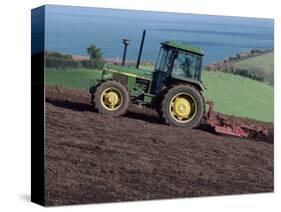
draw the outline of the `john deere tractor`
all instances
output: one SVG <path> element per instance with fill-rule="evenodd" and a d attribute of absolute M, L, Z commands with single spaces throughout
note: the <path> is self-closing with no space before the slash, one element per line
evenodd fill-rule
<path fill-rule="evenodd" d="M 168 41 L 161 43 L 160 51 L 158 57 L 154 70 L 152 71 L 140 69 L 139 66 L 146 32 L 144 30 L 142 38 L 136 67 L 132 67 L 126 66 L 125 62 L 127 50 L 130 41 L 126 39 L 122 40 L 125 46 L 121 65 L 115 64 L 105 64 L 102 74 L 101 79 L 95 79 L 95 84 L 89 89 L 92 96 L 92 102 L 98 112 L 115 116 L 120 116 L 125 114 L 129 108 L 130 102 L 137 103 L 156 108 L 160 116 L 166 124 L 173 126 L 193 128 L 199 125 L 205 110 L 205 105 L 202 93 L 205 90 L 201 80 L 201 69 L 203 53 L 201 49 L 182 42 L 174 41 Z"/>

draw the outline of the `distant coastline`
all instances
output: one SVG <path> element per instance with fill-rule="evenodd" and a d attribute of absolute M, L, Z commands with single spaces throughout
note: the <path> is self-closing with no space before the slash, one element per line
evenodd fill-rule
<path fill-rule="evenodd" d="M 231 56 L 227 57 L 221 61 L 216 61 L 206 65 L 205 67 L 208 71 L 212 71 L 219 70 L 225 67 L 225 64 L 233 63 L 235 62 L 239 62 L 243 60 L 258 56 L 266 54 L 272 52 L 274 52 L 274 49 L 264 49 L 266 50 L 260 49 L 253 49 L 253 50 L 245 52 L 241 52 Z"/>
<path fill-rule="evenodd" d="M 228 57 L 224 58 L 223 60 L 210 62 L 209 64 L 203 66 L 206 70 L 211 71 L 220 70 L 225 67 L 225 64 L 233 63 L 235 62 L 239 62 L 243 60 L 273 52 L 274 52 L 274 49 L 253 49 L 249 51 L 244 51 Z M 69 53 L 54 51 L 46 51 L 46 53 L 58 53 L 62 55 L 69 56 L 72 60 L 77 61 L 83 61 L 90 60 L 90 57 L 85 55 L 69 54 Z M 121 64 L 122 60 L 122 58 L 103 58 L 103 61 L 107 63 L 112 63 Z M 132 65 L 136 64 L 136 60 L 126 60 L 126 64 L 128 65 Z M 150 64 L 152 65 L 156 62 L 146 60 L 142 60 L 141 63 L 144 64 Z"/>
<path fill-rule="evenodd" d="M 63 56 L 66 56 L 72 60 L 75 61 L 79 62 L 84 61 L 90 60 L 90 57 L 85 55 L 69 54 L 69 53 L 54 51 L 45 51 L 46 54 L 50 54 L 57 53 Z M 120 64 L 122 63 L 122 58 L 103 58 L 103 60 L 105 63 L 109 63 Z M 153 61 L 143 60 L 139 63 L 142 65 L 154 65 L 154 63 Z M 126 64 L 129 65 L 134 65 L 136 64 L 136 60 L 126 60 Z"/>

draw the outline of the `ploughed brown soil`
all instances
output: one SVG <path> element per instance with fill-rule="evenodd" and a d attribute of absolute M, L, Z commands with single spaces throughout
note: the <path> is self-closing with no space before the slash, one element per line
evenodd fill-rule
<path fill-rule="evenodd" d="M 90 96 L 85 92 L 57 87 L 46 86 L 46 124 L 45 165 L 46 205 L 76 204 L 119 201 L 140 200 L 218 195 L 241 194 L 273 191 L 273 142 L 260 142 L 262 139 L 242 139 L 234 137 L 217 135 L 201 129 L 193 130 L 170 127 L 162 124 L 155 111 L 148 108 L 141 109 L 133 105 L 126 116 L 115 118 L 94 112 L 90 103 Z"/>

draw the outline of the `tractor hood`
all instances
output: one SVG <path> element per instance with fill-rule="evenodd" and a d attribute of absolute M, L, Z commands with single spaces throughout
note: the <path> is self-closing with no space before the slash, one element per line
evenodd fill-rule
<path fill-rule="evenodd" d="M 144 79 L 151 80 L 153 75 L 153 71 L 146 70 L 140 69 L 138 69 L 134 67 L 128 67 L 115 64 L 105 64 L 104 69 L 104 71 L 119 72 L 117 73 L 123 74 L 125 75 L 134 77 Z"/>

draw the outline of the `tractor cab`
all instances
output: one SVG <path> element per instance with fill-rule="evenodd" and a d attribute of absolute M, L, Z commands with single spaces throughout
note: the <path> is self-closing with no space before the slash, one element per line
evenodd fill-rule
<path fill-rule="evenodd" d="M 161 43 L 161 47 L 155 68 L 154 78 L 155 80 L 154 89 L 154 94 L 159 93 L 166 82 L 173 79 L 178 80 L 185 81 L 201 85 L 201 71 L 203 52 L 200 48 L 189 45 L 182 42 L 174 41 L 168 41 Z"/>

